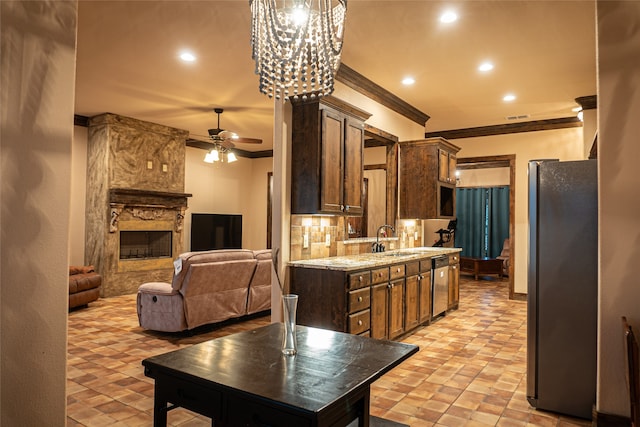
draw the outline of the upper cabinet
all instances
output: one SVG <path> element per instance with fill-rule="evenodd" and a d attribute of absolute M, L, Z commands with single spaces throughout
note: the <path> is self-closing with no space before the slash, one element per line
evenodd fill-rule
<path fill-rule="evenodd" d="M 456 183 L 456 178 L 455 174 L 457 162 L 456 153 L 448 149 L 443 148 L 439 148 L 438 151 L 439 158 L 438 175 L 438 179 L 443 182 L 454 184 Z"/>
<path fill-rule="evenodd" d="M 455 218 L 455 184 L 456 156 L 460 148 L 452 144 L 444 138 L 430 138 L 423 140 L 399 142 L 399 167 L 399 206 L 400 218 L 430 219 L 435 218 Z"/>
<path fill-rule="evenodd" d="M 371 115 L 357 108 L 332 97 L 324 97 L 319 100 L 302 102 L 292 102 L 292 109 L 291 214 L 341 214 L 353 216 L 362 215 L 364 121 Z"/>

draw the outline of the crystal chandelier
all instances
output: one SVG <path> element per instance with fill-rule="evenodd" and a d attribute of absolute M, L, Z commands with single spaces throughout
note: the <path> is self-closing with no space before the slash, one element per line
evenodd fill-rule
<path fill-rule="evenodd" d="M 252 56 L 256 63 L 256 72 L 260 77 L 259 90 L 271 98 L 282 99 L 313 98 L 331 94 L 333 90 L 334 76 L 340 64 L 340 57 L 343 41 L 343 34 L 347 0 L 250 0 L 252 16 L 252 30 L 251 34 Z"/>

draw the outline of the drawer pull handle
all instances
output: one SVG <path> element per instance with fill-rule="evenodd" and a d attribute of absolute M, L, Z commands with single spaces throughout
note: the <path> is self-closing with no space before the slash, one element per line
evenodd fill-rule
<path fill-rule="evenodd" d="M 363 300 L 362 296 L 359 296 L 358 298 L 358 302 L 362 302 Z"/>
<path fill-rule="evenodd" d="M 358 320 L 358 325 L 361 326 L 362 326 L 363 323 L 362 320 Z"/>
<path fill-rule="evenodd" d="M 361 283 L 363 280 L 363 276 L 359 276 L 358 279 Z"/>
<path fill-rule="evenodd" d="M 397 273 L 400 273 L 401 269 L 399 266 L 397 269 Z"/>

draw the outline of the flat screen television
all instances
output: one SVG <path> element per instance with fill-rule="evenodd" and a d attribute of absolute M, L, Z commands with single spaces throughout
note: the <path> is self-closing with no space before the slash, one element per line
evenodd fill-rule
<path fill-rule="evenodd" d="M 219 214 L 193 213 L 191 224 L 191 251 L 196 251 L 218 249 L 240 249 L 242 246 L 242 215 L 238 214 Z"/>

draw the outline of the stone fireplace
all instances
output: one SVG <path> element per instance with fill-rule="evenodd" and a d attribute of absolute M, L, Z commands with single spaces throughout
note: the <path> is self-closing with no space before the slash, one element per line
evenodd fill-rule
<path fill-rule="evenodd" d="M 91 118 L 89 122 L 85 252 L 86 263 L 94 265 L 103 278 L 102 297 L 135 293 L 140 284 L 152 281 L 170 281 L 173 273 L 173 259 L 183 251 L 183 221 L 189 195 L 184 192 L 185 141 L 188 135 L 186 131 L 107 113 Z"/>

